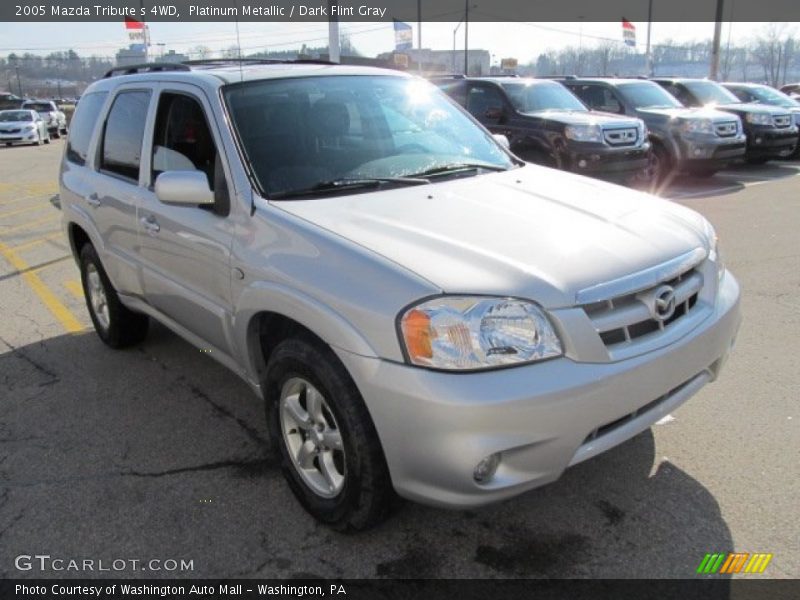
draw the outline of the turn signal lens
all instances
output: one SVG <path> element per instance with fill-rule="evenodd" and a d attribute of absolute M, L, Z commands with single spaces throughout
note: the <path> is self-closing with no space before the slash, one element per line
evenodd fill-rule
<path fill-rule="evenodd" d="M 429 359 L 433 356 L 431 340 L 430 317 L 422 311 L 414 309 L 406 313 L 401 323 L 404 337 L 406 341 L 406 347 L 412 362 L 417 362 L 422 359 Z"/>

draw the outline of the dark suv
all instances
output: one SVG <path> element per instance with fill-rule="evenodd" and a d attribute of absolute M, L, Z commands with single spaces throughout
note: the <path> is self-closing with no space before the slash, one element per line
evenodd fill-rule
<path fill-rule="evenodd" d="M 17 109 L 22 105 L 23 99 L 13 94 L 4 92 L 0 92 L 0 110 Z"/>
<path fill-rule="evenodd" d="M 650 147 L 646 128 L 641 119 L 589 112 L 586 106 L 558 82 L 520 78 L 474 78 L 450 77 L 432 79 L 438 86 L 493 133 L 506 135 L 513 152 L 527 161 L 602 178 L 624 180 L 646 175 Z"/>
<path fill-rule="evenodd" d="M 772 159 L 788 156 L 794 152 L 798 141 L 798 128 L 794 125 L 792 116 L 787 109 L 760 104 L 744 103 L 731 92 L 718 83 L 710 80 L 674 78 L 658 78 L 653 80 L 664 88 L 686 106 L 710 106 L 737 115 L 741 119 L 747 139 L 746 160 L 751 163 L 760 164 Z"/>
<path fill-rule="evenodd" d="M 706 108 L 696 109 L 686 108 L 672 96 L 652 81 L 637 79 L 595 78 L 568 78 L 562 82 L 591 108 L 596 110 L 638 117 L 644 120 L 650 133 L 652 148 L 652 178 L 658 183 L 674 172 L 687 172 L 696 176 L 709 176 L 728 164 L 731 160 L 742 157 L 745 151 L 745 138 L 740 120 L 729 113 Z"/>

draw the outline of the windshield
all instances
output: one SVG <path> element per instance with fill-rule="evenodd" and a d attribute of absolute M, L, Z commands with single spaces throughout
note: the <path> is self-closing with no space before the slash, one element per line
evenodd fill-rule
<path fill-rule="evenodd" d="M 453 165 L 477 165 L 492 170 L 514 167 L 512 160 L 490 135 L 480 128 L 433 85 L 421 80 L 394 76 L 326 76 L 254 81 L 226 86 L 224 93 L 234 127 L 259 186 L 269 196 L 285 196 L 332 182 L 371 179 L 394 179 L 418 176 Z"/>
<path fill-rule="evenodd" d="M 657 84 L 652 82 L 636 82 L 638 83 L 623 84 L 618 87 L 623 96 L 637 109 L 656 108 L 679 108 L 684 106 L 681 103 Z"/>
<path fill-rule="evenodd" d="M 787 108 L 794 107 L 800 107 L 800 102 L 781 92 L 765 86 L 766 87 L 757 87 L 749 88 L 749 92 L 761 102 L 766 104 L 775 105 Z"/>
<path fill-rule="evenodd" d="M 505 83 L 500 84 L 517 110 L 524 113 L 548 110 L 575 111 L 587 112 L 588 110 L 584 104 L 561 84 L 553 82 L 524 83 L 520 82 Z"/>
<path fill-rule="evenodd" d="M 28 111 L 2 111 L 0 114 L 0 122 L 9 122 L 32 121 L 33 119 L 31 113 Z"/>
<path fill-rule="evenodd" d="M 702 104 L 729 104 L 741 102 L 734 94 L 717 83 L 709 81 L 691 81 L 683 84 L 697 99 Z"/>
<path fill-rule="evenodd" d="M 23 106 L 27 109 L 34 110 L 38 112 L 49 112 L 55 110 L 50 103 L 27 103 Z"/>

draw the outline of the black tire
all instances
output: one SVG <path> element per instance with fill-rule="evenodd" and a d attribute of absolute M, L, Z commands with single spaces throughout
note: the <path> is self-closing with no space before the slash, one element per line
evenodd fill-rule
<path fill-rule="evenodd" d="M 673 168 L 673 162 L 669 153 L 665 147 L 659 143 L 653 143 L 648 168 L 649 177 L 651 185 L 658 187 L 665 183 L 672 174 Z"/>
<path fill-rule="evenodd" d="M 46 144 L 50 144 L 51 143 L 51 139 L 49 134 L 49 132 L 47 136 L 44 140 L 45 145 Z"/>
<path fill-rule="evenodd" d="M 558 161 L 552 154 L 541 149 L 530 149 L 528 150 L 523 150 L 517 155 L 524 160 L 524 161 L 551 168 L 560 168 Z"/>
<path fill-rule="evenodd" d="M 150 319 L 145 315 L 131 311 L 121 303 L 115 289 L 109 279 L 93 246 L 87 243 L 82 248 L 80 254 L 80 267 L 82 284 L 88 310 L 96 331 L 101 340 L 111 348 L 120 349 L 139 343 L 146 337 Z M 104 293 L 108 311 L 108 326 L 103 324 L 92 303 L 92 292 L 89 280 L 89 273 L 93 270 L 98 275 Z"/>
<path fill-rule="evenodd" d="M 56 139 L 60 139 L 61 136 L 59 131 L 57 128 L 50 136 Z"/>
<path fill-rule="evenodd" d="M 8 147 L 12 146 L 12 143 L 11 142 L 7 142 L 6 145 Z"/>
<path fill-rule="evenodd" d="M 375 427 L 359 392 L 346 370 L 331 350 L 310 337 L 298 337 L 284 340 L 274 350 L 268 363 L 264 386 L 267 417 L 272 445 L 291 490 L 304 508 L 319 521 L 341 532 L 364 530 L 374 526 L 386 519 L 398 502 Z M 325 407 L 332 414 L 334 423 L 341 439 L 343 452 L 339 457 L 345 474 L 341 490 L 333 497 L 322 497 L 304 480 L 290 455 L 282 425 L 281 393 L 284 387 L 299 379 L 308 382 L 322 394 Z M 293 434 L 302 433 L 298 428 Z"/>
<path fill-rule="evenodd" d="M 748 164 L 755 165 L 762 165 L 768 162 L 771 159 L 767 157 L 746 157 L 745 160 Z"/>

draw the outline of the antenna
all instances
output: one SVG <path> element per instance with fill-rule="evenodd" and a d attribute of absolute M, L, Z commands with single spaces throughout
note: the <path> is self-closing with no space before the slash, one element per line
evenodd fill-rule
<path fill-rule="evenodd" d="M 239 4 L 238 0 L 235 0 L 236 8 L 236 17 L 235 22 L 237 45 L 237 50 L 239 62 L 240 78 L 240 82 L 244 81 L 243 80 L 243 66 L 241 46 L 240 40 L 240 36 L 238 16 L 238 12 Z"/>

